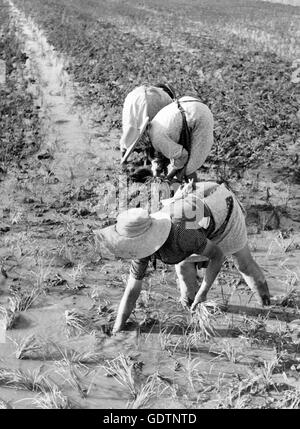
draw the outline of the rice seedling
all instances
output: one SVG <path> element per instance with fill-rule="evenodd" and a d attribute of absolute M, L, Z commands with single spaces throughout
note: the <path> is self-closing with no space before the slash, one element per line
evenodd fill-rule
<path fill-rule="evenodd" d="M 0 409 L 12 409 L 13 407 L 7 402 L 1 399 L 0 400 Z"/>
<path fill-rule="evenodd" d="M 107 307 L 111 305 L 111 302 L 108 297 L 104 296 L 97 286 L 94 286 L 88 294 L 89 298 L 90 297 L 94 304 L 103 306 L 107 306 Z"/>
<path fill-rule="evenodd" d="M 180 361 L 182 364 L 182 368 L 185 374 L 189 384 L 193 392 L 197 391 L 196 390 L 195 383 L 197 383 L 197 388 L 199 391 L 199 386 L 202 390 L 204 386 L 204 379 L 202 375 L 200 373 L 198 369 L 199 365 L 202 363 L 198 358 L 194 358 L 192 359 L 190 353 L 188 357 L 188 359 L 184 358 Z"/>
<path fill-rule="evenodd" d="M 200 350 L 203 345 L 203 336 L 201 332 L 196 331 L 189 333 L 187 329 L 184 334 L 182 336 L 182 341 L 185 351 L 196 350 Z"/>
<path fill-rule="evenodd" d="M 41 354 L 44 349 L 45 351 L 45 345 L 33 334 L 32 334 L 28 336 L 27 337 L 16 340 L 14 338 L 13 342 L 15 343 L 16 347 L 15 355 L 17 359 L 41 359 Z"/>
<path fill-rule="evenodd" d="M 186 316 L 181 314 L 171 315 L 169 313 L 165 313 L 159 312 L 157 316 L 158 322 L 159 320 L 159 325 L 160 329 L 164 328 L 166 329 L 170 329 L 174 331 L 182 329 L 183 330 L 187 328 L 188 326 L 188 322 Z"/>
<path fill-rule="evenodd" d="M 161 382 L 159 380 L 156 373 L 153 375 L 149 376 L 146 381 L 141 387 L 137 393 L 135 399 L 127 405 L 127 408 L 132 409 L 137 409 L 146 408 L 149 404 L 152 399 L 158 396 L 159 392 L 159 387 L 161 386 Z M 162 394 L 162 392 L 159 393 Z M 167 388 L 166 386 L 165 389 Z"/>
<path fill-rule="evenodd" d="M 212 353 L 217 354 L 217 358 L 225 358 L 230 362 L 234 363 L 234 364 L 239 362 L 243 357 L 244 356 L 240 353 L 239 349 L 235 348 L 230 341 L 222 341 L 222 350 L 218 351 Z"/>
<path fill-rule="evenodd" d="M 211 301 L 201 303 L 197 306 L 196 310 L 192 315 L 191 321 L 189 326 L 192 330 L 200 332 L 206 342 L 213 337 L 218 336 L 213 324 L 216 322 L 216 316 L 219 312 L 217 304 Z"/>
<path fill-rule="evenodd" d="M 190 354 L 191 350 L 192 346 L 193 348 L 192 339 L 192 334 L 189 333 L 188 330 L 185 330 L 182 335 L 178 336 L 178 340 L 177 341 L 174 345 L 173 353 L 180 350 L 182 351 L 182 350 Z"/>
<path fill-rule="evenodd" d="M 65 313 L 65 319 L 67 328 L 67 332 L 68 336 L 80 335 L 89 333 L 89 330 L 91 323 L 90 319 L 86 316 L 75 309 L 71 309 L 73 310 L 66 310 Z"/>
<path fill-rule="evenodd" d="M 33 404 L 38 408 L 43 409 L 71 409 L 76 408 L 74 404 L 69 400 L 69 398 L 62 393 L 57 386 L 52 386 L 50 390 L 41 394 L 33 400 Z"/>
<path fill-rule="evenodd" d="M 2 306 L 0 306 L 0 318 L 3 322 L 4 320 L 4 324 L 7 330 L 9 329 L 13 329 L 14 328 L 19 317 L 19 313 L 17 311 L 13 311 Z"/>
<path fill-rule="evenodd" d="M 9 302 L 10 310 L 14 313 L 18 312 L 27 311 L 39 297 L 42 291 L 38 288 L 34 288 L 30 291 L 17 291 L 13 293 L 13 295 L 9 297 Z"/>
<path fill-rule="evenodd" d="M 74 260 L 75 261 L 73 248 L 70 243 L 65 242 L 62 246 L 61 245 L 58 251 L 58 254 L 60 257 L 64 262 L 64 267 L 66 268 L 70 268 L 74 266 L 75 264 Z"/>
<path fill-rule="evenodd" d="M 275 368 L 278 366 L 279 362 L 278 356 L 277 358 L 276 356 L 273 360 L 269 361 L 263 361 L 263 365 L 261 369 L 261 378 L 267 390 L 268 389 L 274 386 L 275 384 L 273 380 L 273 375 Z"/>
<path fill-rule="evenodd" d="M 19 208 L 19 209 L 12 213 L 11 212 L 10 219 L 11 223 L 14 225 L 20 223 L 23 217 L 23 212 L 21 208 Z"/>
<path fill-rule="evenodd" d="M 284 397 L 277 403 L 277 407 L 275 408 L 294 409 L 299 409 L 300 407 L 300 389 L 298 388 L 297 388 L 292 390 L 288 390 L 284 392 Z"/>
<path fill-rule="evenodd" d="M 102 366 L 106 372 L 108 376 L 112 377 L 120 384 L 127 389 L 132 397 L 135 398 L 137 397 L 138 391 L 134 378 L 134 362 L 130 361 L 130 359 L 123 354 L 120 354 L 118 357 L 112 360 L 107 360 L 105 364 Z"/>
<path fill-rule="evenodd" d="M 163 350 L 167 351 L 171 354 L 175 353 L 176 350 L 181 341 L 180 337 L 177 342 L 173 342 L 174 336 L 171 332 L 167 332 L 167 328 L 160 330 L 158 338 L 159 338 L 159 341 L 161 350 Z M 147 340 L 146 338 L 145 343 Z"/>
<path fill-rule="evenodd" d="M 55 342 L 51 340 L 37 342 L 37 346 L 40 346 L 40 350 L 44 352 L 43 356 L 45 360 L 48 359 L 59 361 L 60 360 L 68 362 L 82 366 L 87 368 L 87 365 L 97 364 L 103 360 L 101 353 L 96 352 L 92 350 L 87 350 L 79 351 L 66 347 Z M 41 358 L 41 356 L 38 357 Z"/>
<path fill-rule="evenodd" d="M 53 383 L 51 380 L 40 372 L 41 368 L 31 371 L 25 371 L 17 369 L 0 368 L 0 386 L 1 386 L 23 390 L 43 392 L 51 390 Z"/>
<path fill-rule="evenodd" d="M 225 373 L 218 373 L 218 375 L 217 379 L 214 384 L 214 388 L 216 392 L 220 393 L 222 391 L 224 383 L 225 383 Z M 210 369 L 210 374 L 213 368 L 213 364 Z"/>
<path fill-rule="evenodd" d="M 298 305 L 299 297 L 297 291 L 295 287 L 287 287 L 286 293 L 280 296 L 276 297 L 273 298 L 272 303 L 274 305 L 285 307 L 288 307 L 298 309 Z"/>
<path fill-rule="evenodd" d="M 82 385 L 80 376 L 77 371 L 74 364 L 69 360 L 66 358 L 56 362 L 56 366 L 58 367 L 57 373 L 62 376 L 65 380 L 65 381 L 69 383 L 71 387 L 77 389 L 81 397 L 85 399 L 87 396 L 87 388 Z"/>
<path fill-rule="evenodd" d="M 74 266 L 70 275 L 74 282 L 80 279 L 82 279 L 85 273 L 85 264 L 81 263 L 79 263 L 75 268 Z"/>
<path fill-rule="evenodd" d="M 187 329 L 178 337 L 178 341 L 174 344 L 174 353 L 177 351 L 182 350 L 190 354 L 191 350 L 199 350 L 201 347 L 201 342 L 203 342 L 203 337 L 200 333 L 195 331 L 191 333 Z"/>
<path fill-rule="evenodd" d="M 237 393 L 233 388 L 230 388 L 226 393 L 225 397 L 221 398 L 220 399 L 217 408 L 222 409 L 243 409 L 247 408 L 247 405 L 249 401 L 249 397 L 247 396 L 243 396 L 242 392 L 238 389 Z"/>
<path fill-rule="evenodd" d="M 245 315 L 242 320 L 242 322 L 240 326 L 239 327 L 240 332 L 245 336 L 248 337 L 254 337 L 257 333 L 266 332 L 266 320 L 265 320 L 260 317 L 256 318 L 257 319 L 251 318 L 250 318 Z"/>
<path fill-rule="evenodd" d="M 32 273 L 34 276 L 36 280 L 35 281 L 35 286 L 37 291 L 42 291 L 45 283 L 48 279 L 50 277 L 51 271 L 51 266 L 53 261 L 53 257 L 50 261 L 46 267 L 44 260 L 40 254 L 40 257 L 36 259 L 37 267 L 37 271 Z"/>
<path fill-rule="evenodd" d="M 228 309 L 229 303 L 232 296 L 235 292 L 235 288 L 233 288 L 231 292 L 226 294 L 224 293 L 223 284 L 221 284 L 221 289 L 222 303 L 222 307 L 223 311 L 227 311 Z"/>
<path fill-rule="evenodd" d="M 101 353 L 90 351 L 84 351 L 80 352 L 74 350 L 69 354 L 69 358 L 71 362 L 78 364 L 84 365 L 97 364 L 104 359 L 103 358 L 101 354 Z"/>

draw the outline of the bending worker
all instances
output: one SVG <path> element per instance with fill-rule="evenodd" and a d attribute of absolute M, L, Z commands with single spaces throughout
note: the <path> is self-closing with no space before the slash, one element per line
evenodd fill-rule
<path fill-rule="evenodd" d="M 199 303 L 206 300 L 207 295 L 222 266 L 225 256 L 232 255 L 241 274 L 248 285 L 262 305 L 270 305 L 269 289 L 262 271 L 251 255 L 247 242 L 247 234 L 243 210 L 239 202 L 232 192 L 224 184 L 220 185 L 214 182 L 196 183 L 196 190 L 189 192 L 185 195 L 175 195 L 172 201 L 160 211 L 150 215 L 145 210 L 138 208 L 130 209 L 120 214 L 115 225 L 105 228 L 97 232 L 108 249 L 118 257 L 132 259 L 128 282 L 118 310 L 113 332 L 122 330 L 134 307 L 142 287 L 142 282 L 150 259 L 156 257 L 165 263 L 174 265 L 178 277 L 182 303 L 193 311 Z M 204 260 L 209 260 L 200 289 L 197 283 L 197 264 Z"/>
<path fill-rule="evenodd" d="M 212 113 L 208 107 L 195 97 L 185 96 L 162 108 L 150 122 L 150 118 L 146 119 L 141 128 L 139 136 L 128 148 L 120 163 L 123 163 L 127 161 L 133 151 L 142 148 L 146 150 L 153 161 L 153 169 L 154 175 L 159 175 L 160 171 L 165 171 L 166 161 L 170 165 L 168 173 L 168 179 L 175 177 L 180 180 L 193 178 L 195 182 L 197 178 L 196 172 L 204 163 L 211 149 L 213 142 L 213 117 Z"/>

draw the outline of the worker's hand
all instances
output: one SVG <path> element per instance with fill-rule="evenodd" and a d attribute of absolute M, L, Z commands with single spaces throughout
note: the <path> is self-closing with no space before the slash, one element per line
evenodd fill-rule
<path fill-rule="evenodd" d="M 111 333 L 111 336 L 117 337 L 123 335 L 121 334 L 125 332 L 124 331 L 123 329 L 119 329 L 117 330 L 113 329 Z"/>
<path fill-rule="evenodd" d="M 151 161 L 151 169 L 153 176 L 154 177 L 158 177 L 160 175 L 161 171 L 160 165 L 157 159 L 156 158 Z"/>
<path fill-rule="evenodd" d="M 167 180 L 171 181 L 176 175 L 178 171 L 178 169 L 177 168 L 173 168 L 169 173 L 167 176 Z"/>
<path fill-rule="evenodd" d="M 190 308 L 191 312 L 194 312 L 195 311 L 198 304 L 203 302 L 207 300 L 206 294 L 202 294 L 200 295 L 196 295 L 196 296 Z"/>
<path fill-rule="evenodd" d="M 173 200 L 176 200 L 184 198 L 187 195 L 192 192 L 193 188 L 193 179 L 192 179 L 188 181 L 190 182 L 180 185 L 180 186 L 175 193 L 173 197 Z"/>
<path fill-rule="evenodd" d="M 182 306 L 185 310 L 189 311 L 193 302 L 191 299 L 185 296 L 181 296 L 179 301 Z"/>

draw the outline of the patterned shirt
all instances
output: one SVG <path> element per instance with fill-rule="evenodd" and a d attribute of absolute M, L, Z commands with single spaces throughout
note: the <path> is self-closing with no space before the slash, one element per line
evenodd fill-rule
<path fill-rule="evenodd" d="M 167 264 L 176 264 L 182 261 L 192 254 L 201 254 L 204 250 L 207 244 L 207 235 L 210 229 L 207 231 L 201 228 L 197 229 L 186 229 L 186 219 L 172 219 L 172 226 L 168 238 L 161 248 L 154 254 L 156 258 Z M 133 260 L 131 264 L 130 273 L 132 277 L 138 280 L 142 280 L 144 278 L 151 256 L 141 259 Z"/>

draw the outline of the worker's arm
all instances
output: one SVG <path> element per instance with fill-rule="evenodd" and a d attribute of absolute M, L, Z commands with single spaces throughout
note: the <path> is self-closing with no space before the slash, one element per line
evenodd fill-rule
<path fill-rule="evenodd" d="M 115 323 L 113 329 L 113 334 L 123 329 L 125 324 L 135 306 L 137 300 L 140 294 L 142 287 L 142 280 L 136 280 L 131 274 L 128 280 L 127 285 L 119 306 Z"/>
<path fill-rule="evenodd" d="M 187 162 L 188 158 L 188 153 L 183 147 L 183 146 L 173 140 L 169 135 L 165 127 L 160 124 L 156 119 L 153 119 L 150 126 L 149 134 L 152 145 L 156 151 L 160 153 L 170 160 L 172 169 L 179 170 L 183 168 Z"/>
<path fill-rule="evenodd" d="M 215 244 L 212 241 L 208 240 L 205 249 L 201 252 L 201 256 L 208 257 L 209 261 L 202 283 L 196 295 L 191 308 L 192 311 L 195 310 L 196 306 L 200 303 L 206 300 L 207 294 L 221 269 L 224 260 L 224 256 L 222 250 Z"/>
<path fill-rule="evenodd" d="M 149 261 L 148 257 L 144 258 L 131 261 L 130 273 L 124 293 L 119 306 L 115 323 L 113 329 L 113 334 L 123 329 L 126 322 L 134 308 L 137 300 L 140 294 L 142 287 L 142 280 L 145 275 Z"/>

